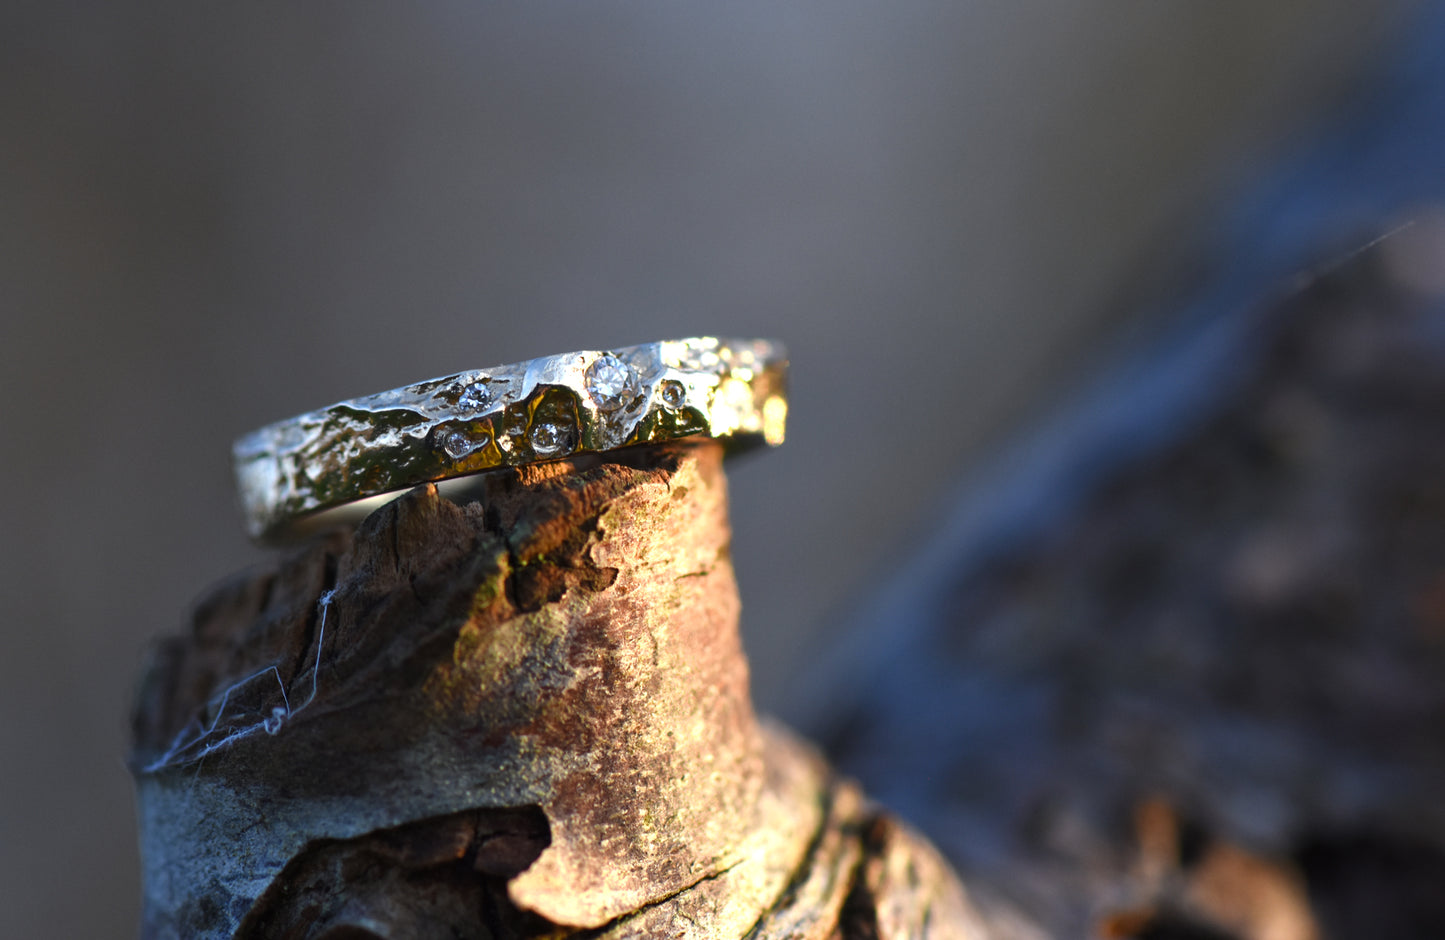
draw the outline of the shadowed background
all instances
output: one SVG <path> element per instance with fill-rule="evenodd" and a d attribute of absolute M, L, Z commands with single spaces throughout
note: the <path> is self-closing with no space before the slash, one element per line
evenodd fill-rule
<path fill-rule="evenodd" d="M 256 559 L 231 503 L 228 442 L 251 427 L 332 401 L 462 369 L 550 353 L 706 333 L 779 336 L 794 351 L 789 444 L 732 470 L 736 557 L 759 702 L 773 703 L 828 640 L 828 623 L 867 591 L 985 444 L 1077 367 L 1092 338 L 1182 269 L 1168 250 L 1219 189 L 1306 130 L 1344 93 L 1399 22 L 1400 3 L 1051 3 L 528 7 L 509 10 L 343 4 L 232 7 L 15 5 L 0 13 L 0 303 L 5 622 L 0 641 L 0 935 L 129 936 L 138 909 L 129 785 L 122 762 L 126 702 L 146 638 L 178 627 L 200 587 Z"/>

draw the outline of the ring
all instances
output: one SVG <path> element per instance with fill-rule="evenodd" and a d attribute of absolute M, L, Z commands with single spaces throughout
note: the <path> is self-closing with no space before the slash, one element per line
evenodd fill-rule
<path fill-rule="evenodd" d="M 786 418 L 786 352 L 779 342 L 704 337 L 550 356 L 512 365 L 467 371 L 344 402 L 263 427 L 238 439 L 233 448 L 235 474 L 248 533 L 259 541 L 287 541 L 326 510 L 377 499 L 422 483 L 444 481 L 500 467 L 515 467 L 626 447 L 695 437 L 720 439 L 731 451 L 782 443 Z"/>

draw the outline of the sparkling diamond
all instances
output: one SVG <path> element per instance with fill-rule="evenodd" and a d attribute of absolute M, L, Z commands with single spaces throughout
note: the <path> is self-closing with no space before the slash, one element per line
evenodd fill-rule
<path fill-rule="evenodd" d="M 461 391 L 457 399 L 457 407 L 466 413 L 475 414 L 484 411 L 492 401 L 492 394 L 488 386 L 483 381 L 477 381 L 465 386 Z"/>
<path fill-rule="evenodd" d="M 604 354 L 592 362 L 585 374 L 585 386 L 588 394 L 599 409 L 605 412 L 615 411 L 632 402 L 638 395 L 638 381 L 636 372 L 632 367 L 612 354 Z"/>
<path fill-rule="evenodd" d="M 661 400 L 666 407 L 675 410 L 682 407 L 686 399 L 686 390 L 682 383 L 675 380 L 665 380 L 661 384 L 659 393 Z"/>
<path fill-rule="evenodd" d="M 533 426 L 530 435 L 532 447 L 539 456 L 551 456 L 570 453 L 574 445 L 572 428 L 570 424 L 549 422 L 542 422 Z"/>
<path fill-rule="evenodd" d="M 474 433 L 461 429 L 454 429 L 443 432 L 437 440 L 443 451 L 450 457 L 455 460 L 464 458 L 487 444 L 491 437 L 485 432 Z"/>

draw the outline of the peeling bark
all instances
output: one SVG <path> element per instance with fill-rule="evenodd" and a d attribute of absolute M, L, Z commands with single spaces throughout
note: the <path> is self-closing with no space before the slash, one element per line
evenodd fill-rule
<path fill-rule="evenodd" d="M 189 634 L 160 643 L 138 699 L 134 735 L 146 887 L 144 937 L 848 937 L 986 937 L 950 871 L 925 844 L 885 817 L 787 732 L 757 722 L 739 640 L 720 448 L 698 444 L 484 475 L 476 502 L 457 506 L 423 486 L 377 511 L 352 535 L 338 533 L 215 590 L 199 607 Z"/>

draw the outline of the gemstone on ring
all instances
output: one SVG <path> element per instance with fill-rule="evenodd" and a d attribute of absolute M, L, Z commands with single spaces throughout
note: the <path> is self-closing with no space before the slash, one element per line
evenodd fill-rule
<path fill-rule="evenodd" d="M 584 384 L 589 397 L 602 412 L 613 412 L 631 403 L 638 396 L 638 376 L 633 368 L 611 353 L 606 353 L 593 361 L 585 371 Z"/>
<path fill-rule="evenodd" d="M 574 446 L 573 430 L 569 424 L 549 421 L 545 421 L 534 425 L 530 433 L 530 438 L 533 450 L 540 456 L 545 457 L 561 456 L 571 452 Z"/>
<path fill-rule="evenodd" d="M 772 341 L 698 337 L 596 351 L 569 353 L 450 375 L 346 401 L 263 427 L 238 439 L 233 448 L 235 475 L 248 532 L 263 542 L 287 542 L 375 506 L 372 500 L 422 484 L 490 470 L 672 441 L 711 437 L 733 451 L 782 441 L 786 410 L 786 351 Z"/>
<path fill-rule="evenodd" d="M 464 429 L 450 429 L 439 435 L 438 442 L 442 450 L 450 457 L 455 460 L 461 459 L 486 446 L 490 441 L 490 435 L 484 432 L 474 434 Z"/>
<path fill-rule="evenodd" d="M 492 393 L 485 382 L 479 380 L 470 383 L 463 387 L 457 399 L 457 407 L 464 412 L 475 415 L 485 411 L 492 401 Z"/>
<path fill-rule="evenodd" d="M 684 405 L 686 398 L 686 390 L 682 383 L 676 380 L 669 379 L 662 382 L 659 391 L 659 395 L 664 405 L 670 409 L 677 410 Z"/>

